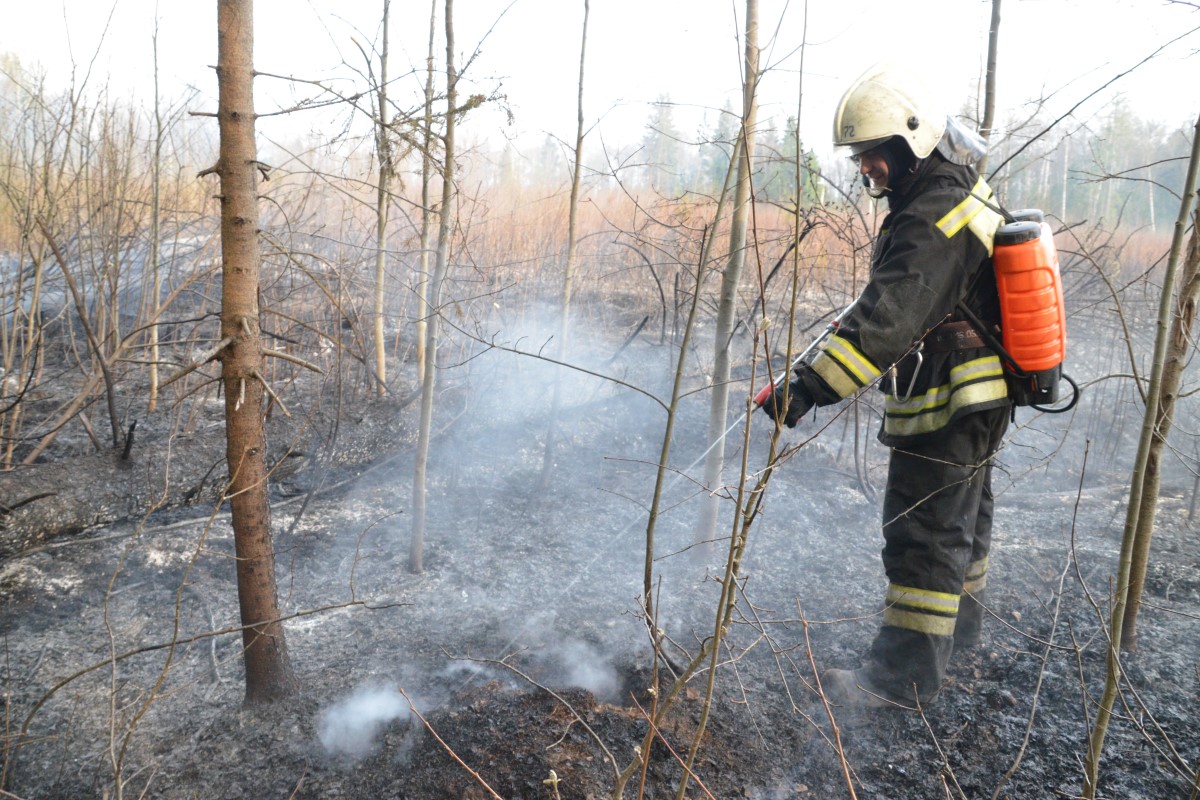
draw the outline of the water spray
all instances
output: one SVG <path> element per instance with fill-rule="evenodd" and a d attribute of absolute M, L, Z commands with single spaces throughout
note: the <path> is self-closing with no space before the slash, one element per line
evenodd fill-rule
<path fill-rule="evenodd" d="M 855 301 L 846 306 L 805 349 L 793 359 L 788 368 L 775 377 L 771 382 L 758 392 L 754 399 L 755 406 L 761 408 L 777 387 L 802 361 L 830 335 L 838 329 L 841 323 L 855 305 Z"/>
<path fill-rule="evenodd" d="M 783 370 L 756 394 L 753 401 L 755 408 L 761 408 L 771 396 L 775 390 L 807 356 L 827 338 L 836 331 L 854 306 L 856 301 L 853 301 L 844 308 L 804 350 L 791 361 L 787 369 Z M 737 428 L 742 425 L 753 408 L 737 418 L 690 466 L 683 470 L 683 474 L 687 474 L 706 458 L 711 451 Z"/>
<path fill-rule="evenodd" d="M 835 332 L 854 306 L 854 301 L 845 307 L 803 351 L 792 360 L 787 369 L 782 371 L 765 387 L 757 393 L 754 399 L 755 407 L 761 407 L 780 382 L 786 379 L 792 370 L 830 335 Z M 668 488 L 681 480 L 699 465 L 713 449 L 748 418 L 750 411 L 746 411 L 688 467 L 676 473 Z M 562 584 L 558 589 L 563 593 L 568 592 L 588 567 L 602 556 L 602 552 L 597 552 L 583 569 L 578 571 L 575 578 Z M 639 514 L 615 532 L 615 538 L 621 538 L 644 518 Z M 585 687 L 594 692 L 598 687 Z M 673 670 L 677 667 L 668 661 Z M 602 692 L 605 687 L 599 687 Z M 504 649 L 509 649 L 507 644 Z"/>

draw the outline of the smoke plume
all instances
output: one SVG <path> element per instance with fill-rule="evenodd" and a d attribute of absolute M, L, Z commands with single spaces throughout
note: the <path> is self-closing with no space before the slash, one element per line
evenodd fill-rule
<path fill-rule="evenodd" d="M 318 729 L 319 738 L 326 751 L 335 755 L 343 755 L 355 759 L 361 758 L 369 754 L 380 731 L 386 724 L 394 720 L 406 719 L 410 712 L 407 703 L 394 687 L 361 688 L 342 701 L 327 709 L 322 714 Z"/>

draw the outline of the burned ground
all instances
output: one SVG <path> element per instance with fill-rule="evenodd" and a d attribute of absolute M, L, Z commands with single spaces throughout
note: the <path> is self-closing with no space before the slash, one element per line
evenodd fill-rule
<path fill-rule="evenodd" d="M 637 601 L 642 589 L 646 516 L 666 416 L 653 399 L 582 375 L 565 389 L 556 460 L 544 482 L 542 451 L 549 411 L 546 364 L 494 351 L 447 377 L 430 477 L 428 544 L 423 575 L 408 573 L 412 456 L 408 442 L 381 436 L 379 459 L 365 466 L 295 475 L 273 509 L 282 605 L 289 614 L 288 644 L 300 685 L 294 701 L 243 709 L 239 634 L 212 634 L 238 625 L 231 534 L 225 510 L 177 509 L 84 532 L 2 564 L 6 737 L 4 790 L 23 799 L 115 796 L 116 774 L 125 797 L 484 798 L 490 788 L 504 798 L 604 798 L 646 734 L 653 661 Z M 1126 450 L 1060 434 L 1087 427 L 1095 400 L 1086 396 L 1073 417 L 1058 421 L 1022 410 L 997 471 L 998 506 L 984 647 L 957 655 L 945 689 L 923 714 L 889 709 L 852 717 L 833 709 L 855 796 L 877 798 L 1075 797 L 1081 792 L 1083 752 L 1103 680 L 1107 616 L 1128 484 Z M 852 666 L 876 629 L 885 580 L 878 562 L 878 487 L 886 452 L 872 438 L 870 413 L 821 411 L 788 439 L 806 443 L 772 478 L 762 515 L 751 528 L 738 615 L 717 673 L 716 696 L 688 797 L 814 798 L 851 797 L 830 721 L 813 688 L 813 667 Z M 1107 742 L 1099 796 L 1122 798 L 1194 797 L 1187 771 L 1200 757 L 1196 725 L 1200 547 L 1189 520 L 1190 478 L 1167 479 L 1137 653 L 1126 655 L 1127 687 Z M 672 661 L 683 661 L 712 631 L 724 541 L 710 548 L 691 546 L 699 486 L 682 473 L 703 451 L 704 394 L 685 401 L 670 460 L 675 468 L 656 535 L 658 624 L 672 641 Z M 651 751 L 643 796 L 672 798 L 703 701 L 706 673 L 692 683 Z M 650 347 L 644 366 L 596 365 L 662 396 L 670 353 Z M 769 431 L 760 422 L 749 437 L 749 467 L 761 466 Z M 856 478 L 855 456 L 866 459 L 867 487 Z M 730 462 L 736 465 L 742 429 L 735 429 Z M 638 775 L 624 795 L 637 797 Z"/>

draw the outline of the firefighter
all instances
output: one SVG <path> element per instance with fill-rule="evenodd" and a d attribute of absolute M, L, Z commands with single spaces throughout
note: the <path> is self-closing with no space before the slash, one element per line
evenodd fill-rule
<path fill-rule="evenodd" d="M 797 369 L 793 382 L 782 381 L 763 407 L 779 423 L 792 427 L 811 407 L 836 403 L 874 385 L 885 393 L 880 441 L 891 449 L 882 513 L 883 563 L 888 580 L 881 627 L 858 669 L 830 669 L 821 683 L 829 699 L 851 707 L 926 704 L 939 692 L 952 652 L 979 645 L 992 525 L 991 462 L 1010 420 L 1011 406 L 1000 358 L 986 346 L 958 309 L 960 301 L 989 325 L 1000 321 L 999 302 L 991 261 L 993 235 L 1002 221 L 989 187 L 972 166 L 985 153 L 982 139 L 943 112 L 915 76 L 891 64 L 871 67 L 843 95 L 834 117 L 834 143 L 854 159 L 869 194 L 887 201 L 888 211 L 875 242 L 869 281 L 838 328 Z"/>

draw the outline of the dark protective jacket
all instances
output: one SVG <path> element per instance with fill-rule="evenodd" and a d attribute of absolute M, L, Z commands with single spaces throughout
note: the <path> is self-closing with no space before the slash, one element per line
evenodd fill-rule
<path fill-rule="evenodd" d="M 885 393 L 885 415 L 879 438 L 885 445 L 896 447 L 926 439 L 963 415 L 1008 404 L 1007 388 L 999 356 L 985 347 L 925 353 L 923 339 L 938 324 L 962 319 L 956 308 L 961 299 L 981 319 L 990 323 L 1000 320 L 999 302 L 991 258 L 993 237 L 1003 218 L 987 204 L 993 202 L 991 190 L 973 168 L 950 163 L 935 151 L 888 193 L 889 208 L 874 249 L 869 282 L 838 329 L 797 372 L 798 381 L 817 406 L 835 403 L 874 383 Z"/>

